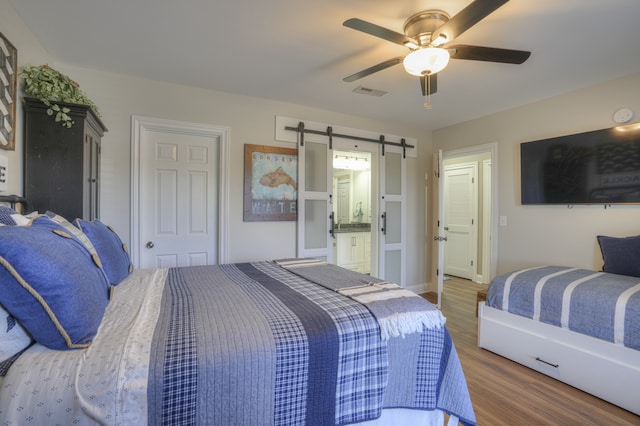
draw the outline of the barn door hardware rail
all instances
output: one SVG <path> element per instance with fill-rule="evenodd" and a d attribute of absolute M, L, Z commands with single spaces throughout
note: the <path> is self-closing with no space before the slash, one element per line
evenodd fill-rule
<path fill-rule="evenodd" d="M 298 132 L 300 146 L 304 146 L 304 134 L 311 134 L 327 136 L 329 139 L 329 148 L 333 149 L 332 145 L 334 136 L 335 137 L 367 142 L 377 143 L 382 145 L 382 156 L 385 152 L 385 146 L 389 145 L 402 147 L 403 151 L 403 158 L 406 158 L 406 148 L 415 148 L 414 145 L 407 144 L 405 139 L 403 137 L 400 142 L 394 142 L 386 141 L 384 135 L 380 135 L 379 139 L 368 138 L 344 134 L 334 133 L 330 125 L 325 131 L 309 129 L 305 128 L 304 122 L 299 122 L 297 127 L 289 126 L 285 126 L 285 130 Z"/>

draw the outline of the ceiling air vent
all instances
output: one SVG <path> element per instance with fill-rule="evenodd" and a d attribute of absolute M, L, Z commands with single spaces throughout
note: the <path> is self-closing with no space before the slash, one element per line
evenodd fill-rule
<path fill-rule="evenodd" d="M 361 86 L 359 86 L 353 90 L 353 92 L 372 96 L 377 96 L 379 97 L 384 95 L 388 93 L 388 92 L 380 90 L 374 89 L 369 88 Z"/>

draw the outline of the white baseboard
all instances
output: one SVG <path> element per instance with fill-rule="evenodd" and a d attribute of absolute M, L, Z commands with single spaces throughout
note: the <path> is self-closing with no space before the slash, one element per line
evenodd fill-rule
<path fill-rule="evenodd" d="M 426 292 L 427 292 L 427 284 L 423 283 L 421 284 L 416 284 L 409 286 L 406 287 L 406 289 L 411 291 L 417 294 L 422 294 Z"/>

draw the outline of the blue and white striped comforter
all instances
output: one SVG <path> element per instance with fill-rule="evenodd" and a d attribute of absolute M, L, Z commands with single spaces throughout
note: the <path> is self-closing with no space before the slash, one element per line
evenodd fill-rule
<path fill-rule="evenodd" d="M 171 269 L 164 289 L 161 313 L 153 338 L 148 395 L 150 424 L 291 425 L 317 425 L 346 424 L 377 418 L 383 408 L 400 407 L 427 410 L 440 409 L 458 417 L 463 424 L 476 424 L 466 384 L 456 352 L 446 328 L 442 327 L 382 341 L 375 317 L 362 305 L 269 262 L 251 263 Z"/>
<path fill-rule="evenodd" d="M 487 305 L 499 309 L 549 324 L 567 329 L 638 350 L 640 349 L 640 278 L 581 269 L 558 266 L 543 266 L 508 273 L 497 277 L 492 281 L 487 294 Z"/>

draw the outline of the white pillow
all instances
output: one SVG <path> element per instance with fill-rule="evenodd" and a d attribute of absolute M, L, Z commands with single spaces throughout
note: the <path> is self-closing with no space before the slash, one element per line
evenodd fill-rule
<path fill-rule="evenodd" d="M 31 213 L 27 215 L 23 215 L 19 213 L 12 214 L 11 217 L 13 219 L 17 226 L 24 226 L 28 224 L 34 218 L 38 216 L 38 212 L 36 211 Z"/>
<path fill-rule="evenodd" d="M 20 324 L 6 311 L 2 305 L 0 305 L 0 363 L 1 363 L 11 358 L 28 347 L 32 342 L 32 338 Z"/>

